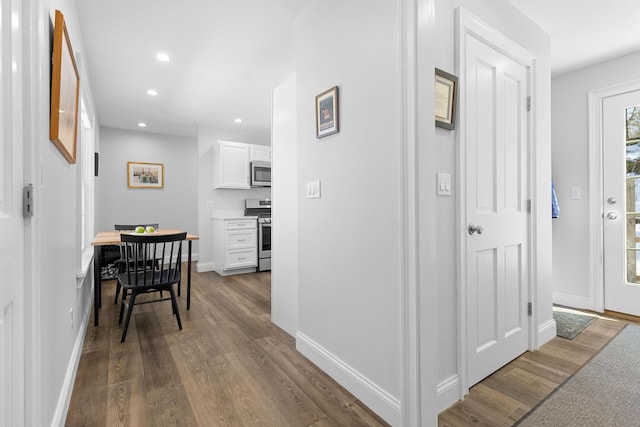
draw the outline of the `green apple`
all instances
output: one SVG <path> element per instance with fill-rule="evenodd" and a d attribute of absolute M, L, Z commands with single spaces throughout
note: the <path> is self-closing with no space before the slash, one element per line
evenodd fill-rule
<path fill-rule="evenodd" d="M 146 232 L 149 233 L 153 233 L 155 232 L 155 228 L 152 226 L 147 226 L 146 228 Z"/>
<path fill-rule="evenodd" d="M 145 232 L 145 228 L 142 226 L 137 226 L 135 229 L 135 233 L 143 233 Z"/>

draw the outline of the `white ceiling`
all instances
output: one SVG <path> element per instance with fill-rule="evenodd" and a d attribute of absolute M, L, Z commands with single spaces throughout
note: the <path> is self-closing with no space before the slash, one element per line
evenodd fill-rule
<path fill-rule="evenodd" d="M 552 75 L 563 74 L 590 65 L 640 50 L 640 26 L 638 22 L 640 15 L 640 0 L 508 0 L 551 35 L 551 63 Z"/>
<path fill-rule="evenodd" d="M 186 2 L 171 0 L 76 0 L 85 51 L 83 55 L 90 76 L 92 93 L 101 125 L 129 129 L 139 129 L 137 122 L 147 123 L 146 131 L 170 134 L 196 136 L 198 123 L 220 128 L 240 127 L 255 131 L 270 129 L 271 90 L 287 78 L 294 71 L 293 48 L 293 20 L 312 0 L 190 0 Z M 168 63 L 162 63 L 154 58 L 160 50 L 172 56 Z M 152 88 L 159 93 L 154 97 L 147 96 L 146 91 Z M 235 118 L 243 118 L 241 125 L 234 122 Z"/>
<path fill-rule="evenodd" d="M 85 51 L 83 55 L 90 77 L 92 93 L 101 125 L 127 129 L 139 129 L 137 122 L 147 123 L 146 131 L 177 135 L 196 136 L 197 123 L 218 128 L 240 128 L 250 131 L 269 131 L 271 90 L 294 71 L 293 20 L 312 0 L 190 0 L 186 2 L 171 0 L 76 0 Z M 551 34 L 552 73 L 556 75 L 640 49 L 640 0 L 508 0 Z M 154 58 L 159 50 L 168 53 L 172 59 L 167 63 L 161 63 Z M 159 95 L 151 97 L 145 93 L 149 89 L 156 89 Z M 243 118 L 241 125 L 234 122 L 235 118 Z"/>

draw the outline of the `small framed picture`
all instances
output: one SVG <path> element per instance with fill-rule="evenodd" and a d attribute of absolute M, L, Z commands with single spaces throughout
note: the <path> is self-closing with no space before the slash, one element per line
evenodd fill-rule
<path fill-rule="evenodd" d="M 331 88 L 316 96 L 316 138 L 320 138 L 339 132 L 339 115 L 338 92 L 338 85 Z"/>
<path fill-rule="evenodd" d="M 163 164 L 156 163 L 128 162 L 128 188 L 164 188 L 164 168 Z"/>
<path fill-rule="evenodd" d="M 455 112 L 457 85 L 458 77 L 436 68 L 435 71 L 435 125 L 439 127 L 451 130 L 455 129 Z"/>

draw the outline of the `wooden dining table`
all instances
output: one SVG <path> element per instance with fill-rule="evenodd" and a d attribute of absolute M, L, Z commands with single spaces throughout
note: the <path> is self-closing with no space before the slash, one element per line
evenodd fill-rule
<path fill-rule="evenodd" d="M 119 245 L 121 242 L 121 233 L 132 233 L 129 231 L 118 231 L 110 230 L 98 232 L 91 243 L 94 249 L 94 326 L 98 326 L 99 322 L 99 310 L 101 307 L 102 296 L 101 277 L 101 271 L 102 267 L 101 262 L 102 249 L 107 246 L 114 245 Z M 187 301 L 186 305 L 188 311 L 190 308 L 191 282 L 192 241 L 199 240 L 198 236 L 187 232 L 188 251 L 187 270 Z M 164 235 L 184 232 L 183 230 L 175 229 L 158 229 L 153 233 L 157 235 Z"/>

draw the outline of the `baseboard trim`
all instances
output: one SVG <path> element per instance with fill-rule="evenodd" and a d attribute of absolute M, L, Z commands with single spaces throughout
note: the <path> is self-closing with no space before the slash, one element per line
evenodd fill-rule
<path fill-rule="evenodd" d="M 437 395 L 438 413 L 442 412 L 452 405 L 461 400 L 460 383 L 460 377 L 456 374 L 439 383 L 437 387 Z"/>
<path fill-rule="evenodd" d="M 556 337 L 557 332 L 557 328 L 556 321 L 552 319 L 538 326 L 538 348 L 546 343 Z"/>
<path fill-rule="evenodd" d="M 253 273 L 257 271 L 257 267 L 251 267 L 249 268 L 243 268 L 228 270 L 217 269 L 215 270 L 219 275 L 224 276 L 229 276 L 239 274 L 249 273 Z"/>
<path fill-rule="evenodd" d="M 215 269 L 215 263 L 211 262 L 207 263 L 198 261 L 196 265 L 196 272 L 200 273 L 214 271 Z"/>
<path fill-rule="evenodd" d="M 317 343 L 301 332 L 296 333 L 296 349 L 319 367 L 344 387 L 377 414 L 392 425 L 400 425 L 402 418 L 400 400 L 390 394 Z"/>
<path fill-rule="evenodd" d="M 188 262 L 188 254 L 186 254 L 183 252 L 181 260 L 184 263 Z M 194 261 L 197 262 L 198 260 L 198 253 L 192 253 L 191 261 L 194 262 Z"/>
<path fill-rule="evenodd" d="M 92 291 L 86 304 L 86 308 L 83 314 L 82 321 L 79 326 L 80 330 L 78 331 L 65 376 L 51 424 L 51 426 L 57 426 L 64 427 L 76 376 L 89 321 L 92 307 L 93 297 L 93 291 Z"/>
<path fill-rule="evenodd" d="M 438 383 L 438 413 L 442 412 L 454 404 L 459 402 L 462 398 L 462 394 L 460 392 L 460 377 L 456 374 Z"/>
<path fill-rule="evenodd" d="M 553 303 L 573 308 L 593 310 L 593 303 L 590 297 L 579 296 L 560 292 L 553 291 Z"/>

